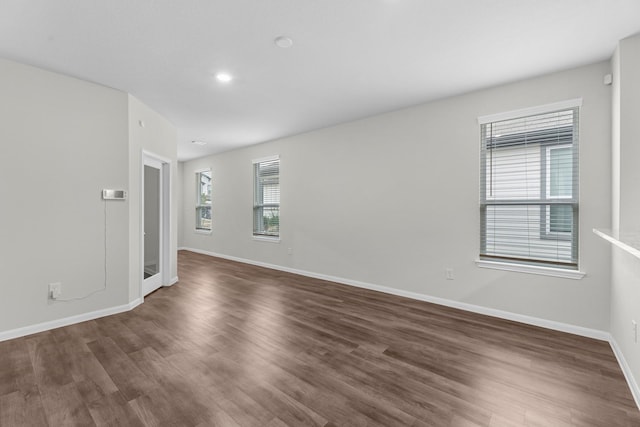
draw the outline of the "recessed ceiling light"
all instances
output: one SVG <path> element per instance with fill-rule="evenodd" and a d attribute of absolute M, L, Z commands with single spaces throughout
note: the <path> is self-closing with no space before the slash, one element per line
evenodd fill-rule
<path fill-rule="evenodd" d="M 222 83 L 229 83 L 233 78 L 231 75 L 225 72 L 220 72 L 215 75 L 215 76 L 218 81 Z"/>
<path fill-rule="evenodd" d="M 276 38 L 275 37 L 274 42 L 278 47 L 283 48 L 289 48 L 293 45 L 293 41 L 291 38 L 284 36 L 280 36 Z"/>
<path fill-rule="evenodd" d="M 191 141 L 193 143 L 191 144 L 198 145 L 206 145 L 207 143 L 203 141 L 195 140 Z"/>

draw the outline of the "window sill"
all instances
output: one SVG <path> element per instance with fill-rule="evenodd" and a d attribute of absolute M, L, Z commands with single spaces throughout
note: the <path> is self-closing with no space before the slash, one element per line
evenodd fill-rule
<path fill-rule="evenodd" d="M 640 232 L 634 231 L 625 231 L 605 229 L 593 229 L 593 232 L 600 237 L 606 240 L 616 246 L 640 259 Z"/>
<path fill-rule="evenodd" d="M 252 235 L 253 240 L 274 243 L 280 243 L 280 237 L 270 236 L 266 236 Z"/>
<path fill-rule="evenodd" d="M 571 270 L 556 268 L 519 264 L 515 264 L 503 262 L 480 260 L 476 260 L 476 265 L 481 268 L 485 268 L 524 273 L 541 275 L 578 280 L 583 278 L 586 274 L 586 273 L 576 270 Z"/>
<path fill-rule="evenodd" d="M 211 235 L 212 234 L 212 230 L 199 230 L 197 229 L 193 231 L 197 234 Z"/>

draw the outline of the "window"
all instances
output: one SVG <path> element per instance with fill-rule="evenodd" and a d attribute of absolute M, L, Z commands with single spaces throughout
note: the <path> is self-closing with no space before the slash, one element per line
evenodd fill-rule
<path fill-rule="evenodd" d="M 509 115 L 501 115 L 496 121 L 480 117 L 481 131 L 481 185 L 480 204 L 481 214 L 480 259 L 574 269 L 578 267 L 578 147 L 579 101 L 562 103 L 562 108 L 536 109 L 536 114 L 519 112 Z"/>
<path fill-rule="evenodd" d="M 201 231 L 211 231 L 212 219 L 212 213 L 211 208 L 212 202 L 211 198 L 212 194 L 212 177 L 211 170 L 204 170 L 196 172 L 196 230 Z"/>
<path fill-rule="evenodd" d="M 254 172 L 254 192 L 253 221 L 253 236 L 279 237 L 280 215 L 280 197 L 279 170 L 280 162 L 278 157 L 271 157 L 271 158 L 256 160 L 253 162 Z"/>

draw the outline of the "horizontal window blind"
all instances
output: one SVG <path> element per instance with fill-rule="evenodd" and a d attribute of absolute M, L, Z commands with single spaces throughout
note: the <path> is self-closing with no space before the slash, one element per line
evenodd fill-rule
<path fill-rule="evenodd" d="M 480 191 L 481 223 L 480 259 L 491 259 L 519 263 L 550 264 L 561 267 L 576 269 L 578 262 L 578 215 L 579 209 L 578 140 L 578 107 L 481 124 L 481 187 Z"/>
<path fill-rule="evenodd" d="M 253 234 L 260 236 L 268 236 L 279 237 L 280 215 L 280 196 L 279 173 L 280 160 L 276 158 L 268 160 L 254 162 L 254 227 Z"/>

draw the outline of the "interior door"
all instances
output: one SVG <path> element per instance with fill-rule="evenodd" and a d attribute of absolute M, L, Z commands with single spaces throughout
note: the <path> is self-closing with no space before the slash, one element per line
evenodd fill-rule
<path fill-rule="evenodd" d="M 163 261 L 162 210 L 162 197 L 163 193 L 162 168 L 162 163 L 154 160 L 145 158 L 144 164 L 143 185 L 143 281 L 142 289 L 144 297 L 162 286 Z"/>

